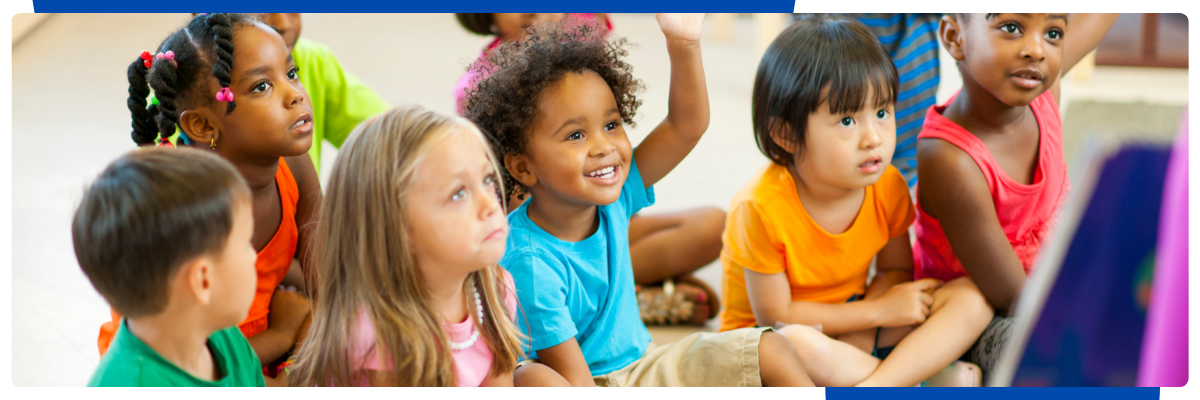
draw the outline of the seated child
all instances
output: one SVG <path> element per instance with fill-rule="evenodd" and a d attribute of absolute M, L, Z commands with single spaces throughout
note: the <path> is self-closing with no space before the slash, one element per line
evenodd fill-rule
<path fill-rule="evenodd" d="M 303 259 L 313 254 L 308 250 L 310 224 L 321 201 L 320 184 L 308 152 L 312 144 L 313 116 L 309 100 L 289 50 L 277 32 L 250 15 L 218 13 L 197 15 L 187 25 L 166 38 L 154 54 L 143 52 L 127 69 L 130 95 L 126 102 L 132 117 L 132 137 L 138 145 L 172 146 L 168 139 L 181 129 L 179 145 L 214 152 L 234 164 L 250 188 L 255 229 L 251 242 L 258 253 L 255 269 L 258 275 L 255 297 L 245 318 L 238 326 L 254 348 L 270 377 L 275 378 L 281 364 L 300 336 L 310 311 L 306 298 L 295 292 L 276 291 L 297 255 Z M 121 315 L 113 311 L 112 321 L 102 325 L 98 345 L 103 354 L 114 334 Z M 155 94 L 155 103 L 146 104 L 151 88 Z M 283 384 L 277 380 L 269 380 L 268 384 Z"/>
<path fill-rule="evenodd" d="M 699 42 L 703 15 L 659 14 L 657 18 L 666 39 L 672 74 L 668 117 L 634 150 L 624 131 L 641 103 L 634 94 L 643 85 L 631 75 L 631 66 L 624 62 L 626 39 L 608 43 L 596 23 L 536 25 L 522 41 L 502 45 L 489 56 L 485 67 L 496 69 L 467 96 L 466 113 L 487 134 L 498 159 L 503 159 L 506 197 L 528 193 L 533 196 L 509 215 L 508 250 L 499 263 L 513 275 L 524 318 L 516 323 L 531 340 L 530 356 L 538 360 L 517 369 L 514 378 L 519 386 L 535 380 L 524 373 L 537 362 L 549 367 L 573 386 L 790 386 L 811 385 L 791 344 L 769 328 L 748 328 L 726 333 L 697 333 L 669 345 L 651 347 L 649 333 L 639 319 L 630 259 L 628 220 L 632 214 L 654 202 L 654 186 L 690 152 L 708 127 L 709 107 Z"/>
<path fill-rule="evenodd" d="M 760 150 L 771 160 L 732 200 L 721 258 L 724 268 L 725 307 L 721 331 L 780 324 L 820 325 L 824 333 L 799 325 L 790 336 L 813 380 L 818 386 L 913 386 L 955 362 L 977 338 L 991 318 L 991 310 L 968 278 L 943 283 L 932 278 L 913 282 L 912 254 L 907 230 L 915 215 L 905 180 L 890 162 L 896 142 L 894 110 L 897 93 L 897 70 L 877 39 L 858 21 L 822 17 L 797 21 L 771 43 L 760 64 L 754 85 L 752 109 L 755 138 Z M 878 272 L 868 286 L 868 271 L 875 258 Z"/>
<path fill-rule="evenodd" d="M 716 260 L 719 254 L 721 233 L 724 228 L 725 212 L 715 207 L 701 207 L 667 213 L 634 215 L 629 222 L 630 251 L 639 308 L 643 322 L 650 324 L 681 324 L 704 325 L 706 321 L 716 316 L 720 305 L 717 293 L 705 283 L 690 274 Z M 486 63 L 487 56 L 503 43 L 509 43 L 521 39 L 529 28 L 537 23 L 556 22 L 566 18 L 578 21 L 595 20 L 604 24 L 603 38 L 613 29 L 612 20 L 605 14 L 503 13 L 459 13 L 455 16 L 462 27 L 475 34 L 495 37 L 479 55 L 477 64 Z M 456 113 L 463 114 L 463 106 L 469 89 L 486 77 L 490 70 L 474 64 L 460 79 L 454 89 Z M 507 210 L 511 212 L 521 205 L 525 198 L 515 196 L 508 199 Z M 673 284 L 661 285 L 669 279 Z"/>
<path fill-rule="evenodd" d="M 918 142 L 918 172 L 921 182 L 917 191 L 916 246 L 914 250 L 917 276 L 947 280 L 970 276 L 998 314 L 966 358 L 979 364 L 986 377 L 995 365 L 1012 322 L 1007 316 L 1039 252 L 1041 242 L 1050 232 L 1057 212 L 1070 188 L 1062 144 L 1062 122 L 1058 105 L 1060 76 L 1092 50 L 1116 20 L 1117 14 L 951 14 L 943 17 L 938 31 L 946 49 L 955 58 L 964 86 L 948 103 L 929 109 Z"/>
<path fill-rule="evenodd" d="M 72 235 L 76 257 L 87 278 L 113 309 L 125 315 L 106 354 L 102 358 L 88 386 L 265 386 L 260 364 L 254 350 L 235 325 L 245 317 L 255 293 L 254 251 L 249 242 L 254 229 L 248 186 L 232 165 L 218 156 L 197 150 L 143 149 L 126 154 L 108 166 L 87 189 L 73 219 Z"/>
<path fill-rule="evenodd" d="M 335 161 L 316 233 L 321 255 L 314 266 L 318 277 L 313 323 L 288 373 L 291 386 L 513 386 L 512 374 L 520 355 L 520 335 L 513 324 L 516 302 L 511 276 L 496 264 L 504 253 L 508 230 L 498 192 L 498 166 L 479 130 L 466 119 L 441 115 L 415 107 L 403 107 L 372 118 L 357 127 Z"/>

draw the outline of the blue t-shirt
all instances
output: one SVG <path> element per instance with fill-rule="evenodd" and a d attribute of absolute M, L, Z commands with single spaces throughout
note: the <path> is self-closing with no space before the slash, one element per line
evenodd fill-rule
<path fill-rule="evenodd" d="M 593 376 L 602 375 L 622 368 L 643 356 L 651 337 L 641 320 L 635 294 L 628 235 L 630 217 L 639 210 L 654 203 L 653 189 L 645 187 L 635 162 L 631 162 L 629 173 L 618 200 L 611 204 L 596 207 L 601 224 L 593 235 L 579 242 L 567 242 L 554 237 L 530 220 L 527 213 L 530 202 L 526 202 L 508 216 L 510 227 L 506 253 L 499 263 L 512 274 L 522 310 L 515 323 L 531 339 L 530 358 L 536 358 L 536 351 L 558 345 L 573 337 L 577 340 Z"/>

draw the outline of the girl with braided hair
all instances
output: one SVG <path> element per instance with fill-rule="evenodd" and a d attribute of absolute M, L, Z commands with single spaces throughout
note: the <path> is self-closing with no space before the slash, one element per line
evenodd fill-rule
<path fill-rule="evenodd" d="M 298 254 L 301 266 L 308 265 L 308 230 L 322 199 L 319 183 L 311 158 L 306 154 L 312 144 L 313 121 L 311 104 L 285 42 L 275 30 L 246 14 L 200 14 L 179 30 L 167 37 L 153 55 L 145 51 L 128 67 L 129 95 L 127 102 L 132 118 L 132 139 L 139 145 L 172 146 L 168 139 L 179 129 L 182 133 L 175 144 L 210 150 L 232 162 L 251 188 L 255 226 L 252 243 L 257 253 L 257 285 L 255 297 L 244 321 L 238 325 L 265 367 L 283 358 L 291 350 L 307 325 L 309 306 L 306 299 L 298 293 L 276 289 Z M 113 311 L 113 321 L 102 326 L 98 343 L 101 353 L 105 352 L 121 317 Z M 268 384 L 283 384 L 272 379 L 277 368 L 265 368 Z M 152 90 L 155 98 L 146 100 Z"/>

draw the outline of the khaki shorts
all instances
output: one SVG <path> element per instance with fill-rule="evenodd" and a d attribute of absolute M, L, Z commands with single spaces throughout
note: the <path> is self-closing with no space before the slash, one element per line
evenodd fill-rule
<path fill-rule="evenodd" d="M 754 328 L 743 328 L 720 333 L 704 332 L 692 334 L 676 342 L 660 346 L 651 345 L 641 358 L 621 369 L 604 375 L 593 377 L 597 386 L 618 387 L 758 387 L 762 385 L 759 367 L 758 347 L 762 333 L 773 329 L 764 327 Z"/>

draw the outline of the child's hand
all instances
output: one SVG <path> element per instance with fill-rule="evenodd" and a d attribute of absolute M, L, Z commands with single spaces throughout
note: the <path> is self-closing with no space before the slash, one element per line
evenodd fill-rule
<path fill-rule="evenodd" d="M 281 287 L 274 292 L 269 305 L 268 328 L 295 335 L 308 316 L 311 309 L 307 299 L 296 291 L 287 289 Z"/>
<path fill-rule="evenodd" d="M 892 287 L 874 302 L 880 307 L 880 326 L 885 327 L 893 327 L 906 326 L 923 323 L 930 312 L 930 308 L 933 303 L 933 298 L 930 292 L 942 285 L 942 281 L 932 278 L 928 278 L 915 281 L 898 284 Z"/>
<path fill-rule="evenodd" d="M 704 14 L 680 14 L 660 13 L 656 15 L 656 19 L 661 29 L 668 40 L 681 40 L 694 42 L 698 42 L 700 38 L 703 25 Z"/>

